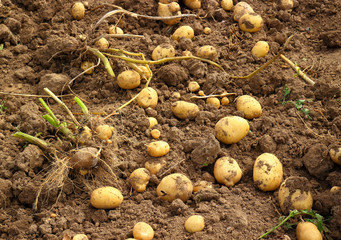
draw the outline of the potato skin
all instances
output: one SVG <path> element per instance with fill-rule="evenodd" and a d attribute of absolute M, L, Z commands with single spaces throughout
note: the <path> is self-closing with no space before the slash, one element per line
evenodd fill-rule
<path fill-rule="evenodd" d="M 248 3 L 244 2 L 238 2 L 233 8 L 233 18 L 235 21 L 239 21 L 239 20 L 244 14 L 249 13 L 253 13 L 254 11 L 253 9 Z"/>
<path fill-rule="evenodd" d="M 252 49 L 252 55 L 256 56 L 257 57 L 265 57 L 269 51 L 269 44 L 265 41 L 258 41 L 254 46 Z"/>
<path fill-rule="evenodd" d="M 139 222 L 134 225 L 133 232 L 134 239 L 145 240 L 152 240 L 154 236 L 154 231 L 152 227 L 148 224 L 144 222 Z"/>
<path fill-rule="evenodd" d="M 128 179 L 129 184 L 130 183 L 134 190 L 135 190 L 138 192 L 143 192 L 146 190 L 146 186 L 148 185 L 150 177 L 150 175 L 149 171 L 145 168 L 138 168 L 131 173 Z"/>
<path fill-rule="evenodd" d="M 83 3 L 79 2 L 75 2 L 72 7 L 71 11 L 72 15 L 75 20 L 80 20 L 84 18 L 85 12 L 85 8 Z"/>
<path fill-rule="evenodd" d="M 226 185 L 227 187 L 231 187 L 235 184 L 240 180 L 242 176 L 242 172 L 236 160 L 230 157 L 222 157 L 217 160 L 214 166 L 214 176 L 218 183 L 220 183 Z"/>
<path fill-rule="evenodd" d="M 262 153 L 256 160 L 254 164 L 253 173 L 253 180 L 255 184 L 260 190 L 265 191 L 273 191 L 277 189 L 280 185 L 283 179 L 283 169 L 282 164 L 275 155 L 274 155 L 270 153 Z"/>
<path fill-rule="evenodd" d="M 69 161 L 70 167 L 74 168 L 75 169 L 90 169 L 96 166 L 98 162 L 99 158 L 98 153 L 98 149 L 96 148 L 90 147 L 86 147 L 84 148 L 78 149 L 71 157 Z"/>
<path fill-rule="evenodd" d="M 194 35 L 194 31 L 192 27 L 188 26 L 182 26 L 175 30 L 175 31 L 171 37 L 173 40 L 180 41 L 178 40 L 182 37 L 190 39 L 193 39 Z"/>
<path fill-rule="evenodd" d="M 196 104 L 184 101 L 178 101 L 174 103 L 173 103 L 171 107 L 171 111 L 173 112 L 175 116 L 181 119 L 185 119 L 189 118 L 190 119 L 194 119 L 197 115 L 199 112 L 199 108 Z"/>
<path fill-rule="evenodd" d="M 242 31 L 253 33 L 259 31 L 263 25 L 263 21 L 262 17 L 258 14 L 254 13 L 245 13 L 239 20 L 239 26 Z"/>
<path fill-rule="evenodd" d="M 243 95 L 239 97 L 238 97 L 236 101 L 236 106 L 238 111 L 242 111 L 244 113 L 244 117 L 247 119 L 251 119 L 259 117 L 262 113 L 262 108 L 260 104 L 256 99 L 251 96 L 247 95 Z"/>
<path fill-rule="evenodd" d="M 229 11 L 232 10 L 233 6 L 233 0 L 222 0 L 221 3 L 221 7 L 225 10 Z"/>
<path fill-rule="evenodd" d="M 93 207 L 100 209 L 112 209 L 117 207 L 122 203 L 123 199 L 123 197 L 120 191 L 116 188 L 107 186 L 108 187 L 103 187 L 95 189 L 91 194 L 90 198 L 90 202 Z"/>
<path fill-rule="evenodd" d="M 249 125 L 247 121 L 243 118 L 236 116 L 229 116 L 221 119 L 216 123 L 215 128 L 215 134 L 217 139 L 222 142 L 226 144 L 231 144 L 239 142 L 240 140 L 246 136 L 249 131 Z"/>
<path fill-rule="evenodd" d="M 201 47 L 197 50 L 197 56 L 203 58 L 213 60 L 217 57 L 217 54 L 218 56 L 216 48 L 210 45 L 205 45 Z"/>
<path fill-rule="evenodd" d="M 175 173 L 167 176 L 163 178 L 157 188 L 157 194 L 161 199 L 165 200 L 172 201 L 178 198 L 182 200 L 182 201 L 186 201 L 191 197 L 193 190 L 193 185 L 190 179 L 189 179 L 184 175 L 179 173 Z"/>
<path fill-rule="evenodd" d="M 333 161 L 337 164 L 341 166 L 341 146 L 336 146 L 334 147 L 333 147 L 330 149 L 329 154 L 332 160 Z"/>
<path fill-rule="evenodd" d="M 117 82 L 120 88 L 125 89 L 133 89 L 139 86 L 141 77 L 140 76 L 136 71 L 132 70 L 128 70 L 121 72 L 117 77 Z"/>
<path fill-rule="evenodd" d="M 205 226 L 204 218 L 200 215 L 192 215 L 187 219 L 185 223 L 185 227 L 186 231 L 191 233 L 198 232 L 203 230 Z"/>
<path fill-rule="evenodd" d="M 158 100 L 158 96 L 157 91 L 150 87 L 147 87 L 142 90 L 137 98 L 137 101 L 138 105 L 144 108 L 149 108 L 147 107 L 155 108 L 157 104 Z"/>
<path fill-rule="evenodd" d="M 158 45 L 153 51 L 152 54 L 152 58 L 153 60 L 157 60 L 165 58 L 174 57 L 175 55 L 175 50 L 173 46 L 169 44 L 160 44 L 162 45 Z"/>
<path fill-rule="evenodd" d="M 167 16 L 180 15 L 181 13 L 180 9 L 181 11 L 180 5 L 176 2 L 170 2 L 169 4 L 165 4 L 160 2 L 158 4 L 158 15 L 161 16 Z M 166 20 L 162 20 L 165 24 L 169 25 L 173 25 L 178 23 L 181 19 L 182 18 L 174 18 L 176 19 Z"/>
<path fill-rule="evenodd" d="M 316 225 L 310 222 L 300 222 L 297 226 L 296 230 L 296 234 L 297 240 L 322 240 L 323 238 L 320 232 L 316 226 Z"/>
<path fill-rule="evenodd" d="M 160 157 L 165 155 L 169 152 L 170 148 L 168 143 L 164 141 L 158 141 L 150 143 L 147 147 L 147 152 L 148 152 L 150 156 L 155 157 Z"/>

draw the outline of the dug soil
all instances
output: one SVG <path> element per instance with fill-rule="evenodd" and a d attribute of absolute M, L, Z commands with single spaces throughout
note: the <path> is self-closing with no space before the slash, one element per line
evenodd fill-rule
<path fill-rule="evenodd" d="M 182 14 L 193 13 L 198 17 L 183 17 L 177 25 L 169 26 L 160 21 L 120 14 L 116 14 L 106 19 L 94 30 L 94 25 L 103 15 L 119 6 L 129 11 L 144 15 L 157 16 L 158 0 L 107 0 L 105 5 L 95 0 L 87 1 L 85 17 L 81 20 L 74 20 L 71 15 L 72 0 L 1 0 L 0 5 L 0 184 L 0 239 L 70 239 L 77 233 L 84 233 L 91 239 L 125 239 L 134 237 L 132 230 L 135 223 L 142 221 L 151 225 L 155 232 L 154 239 L 256 239 L 276 225 L 283 214 L 278 203 L 278 190 L 266 192 L 257 189 L 253 181 L 253 167 L 256 157 L 265 152 L 275 154 L 283 165 L 284 179 L 293 176 L 305 177 L 309 183 L 305 188 L 310 190 L 314 200 L 313 209 L 325 217 L 329 239 L 341 239 L 341 191 L 329 192 L 333 186 L 341 186 L 341 168 L 330 159 L 329 150 L 341 145 L 341 100 L 340 96 L 341 78 L 341 1 L 329 0 L 298 0 L 292 10 L 282 10 L 277 1 L 246 0 L 265 21 L 261 31 L 254 33 L 242 32 L 232 17 L 232 12 L 223 10 L 217 0 L 203 0 L 201 9 L 191 10 L 180 2 Z M 85 60 L 97 63 L 97 58 L 84 50 L 89 46 L 94 47 L 96 38 L 107 33 L 109 25 L 116 25 L 122 28 L 124 33 L 139 36 L 107 37 L 111 47 L 135 53 L 143 53 L 146 59 L 151 59 L 152 50 L 159 44 L 168 43 L 174 46 L 176 56 L 181 56 L 186 49 L 195 55 L 199 47 L 210 44 L 216 48 L 218 55 L 213 61 L 222 66 L 224 71 L 205 62 L 190 60 L 174 61 L 150 66 L 153 74 L 150 86 L 158 92 L 158 105 L 153 109 L 144 109 L 133 102 L 104 121 L 116 128 L 111 144 L 95 140 L 91 146 L 101 149 L 101 160 L 96 168 L 84 176 L 74 169 L 67 169 L 62 182 L 56 182 L 58 176 L 56 172 L 47 184 L 42 184 L 53 167 L 80 146 L 69 146 L 58 130 L 54 129 L 42 117 L 46 112 L 39 102 L 37 95 L 46 96 L 45 87 L 58 94 L 82 124 L 86 124 L 78 106 L 73 100 L 74 93 L 85 101 L 94 122 L 98 121 L 128 101 L 143 88 L 145 81 L 136 89 L 126 90 L 119 88 L 115 77 L 110 77 L 101 62 L 92 74 L 76 76 L 82 72 L 80 65 Z M 240 142 L 229 145 L 216 141 L 214 128 L 219 119 L 229 115 L 244 116 L 236 107 L 235 98 L 242 95 L 253 95 L 260 103 L 263 110 L 261 117 L 249 120 L 250 131 Z M 178 199 L 172 202 L 161 200 L 156 193 L 156 187 L 163 177 L 172 173 L 183 173 L 194 183 L 202 180 L 212 183 L 213 187 L 196 192 L 185 202 Z M 214 161 L 227 155 L 237 161 L 244 173 L 241 179 L 234 187 L 227 187 L 216 182 L 213 173 Z M 106 210 L 93 208 L 90 203 L 90 192 L 99 186 L 112 186 L 121 190 L 124 200 L 118 208 Z M 152 175 L 146 190 L 141 193 L 134 191 L 127 181 L 131 172 L 144 166 L 148 160 L 167 163 L 156 175 Z M 315 82 L 313 86 L 306 82 L 288 65 L 279 59 L 250 79 L 235 79 L 230 76 L 244 76 L 255 70 L 278 53 L 288 37 L 294 34 L 284 54 Z M 160 139 L 170 144 L 170 153 L 157 159 L 148 155 L 146 145 L 153 141 L 147 117 L 155 117 L 159 124 L 153 127 L 161 131 Z M 203 99 L 190 98 L 199 94 L 187 90 L 190 81 L 197 81 L 206 95 L 228 92 L 230 103 L 217 109 Z M 183 120 L 174 116 L 170 107 L 179 98 L 179 99 L 196 103 L 200 110 L 196 118 Z M 34 145 L 12 136 L 17 130 L 60 145 L 54 157 Z M 205 220 L 205 230 L 195 233 L 187 233 L 184 228 L 185 219 L 194 214 L 201 214 Z M 182 39 L 178 42 L 170 38 L 176 28 L 189 24 L 196 34 L 192 40 Z M 268 41 L 271 50 L 265 58 L 252 57 L 251 49 L 258 40 Z M 296 239 L 294 228 L 280 227 L 266 239 Z M 59 118 L 71 122 L 68 115 L 54 100 L 43 97 Z M 130 68 L 127 62 L 114 58 L 109 58 L 116 75 Z M 203 33 L 206 26 L 213 31 L 208 34 Z M 297 218 L 289 222 L 294 224 L 301 220 Z M 36 205 L 36 195 L 41 192 Z M 284 95 L 290 88 L 290 94 Z"/>

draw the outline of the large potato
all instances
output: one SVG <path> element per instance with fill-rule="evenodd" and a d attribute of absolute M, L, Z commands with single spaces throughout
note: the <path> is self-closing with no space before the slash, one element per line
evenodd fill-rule
<path fill-rule="evenodd" d="M 329 154 L 332 160 L 333 161 L 337 164 L 341 166 L 341 146 L 336 146 L 332 148 L 331 148 L 329 152 Z"/>
<path fill-rule="evenodd" d="M 262 108 L 260 104 L 254 97 L 248 95 L 245 95 L 238 97 L 236 101 L 236 106 L 238 111 L 242 111 L 244 113 L 244 117 L 248 119 L 252 119 L 255 118 L 260 117 L 260 116 L 262 112 Z"/>
<path fill-rule="evenodd" d="M 141 77 L 140 77 L 139 73 L 133 70 L 128 70 L 121 72 L 117 77 L 117 82 L 120 88 L 125 89 L 133 89 L 139 86 L 140 84 Z"/>
<path fill-rule="evenodd" d="M 285 180 L 281 185 L 278 194 L 279 203 L 282 211 L 286 214 L 292 210 L 300 210 L 311 209 L 313 204 L 313 199 L 310 191 L 308 178 L 300 177 L 293 176 L 295 177 L 290 177 Z"/>
<path fill-rule="evenodd" d="M 194 37 L 194 31 L 192 27 L 188 26 L 182 26 L 175 30 L 175 31 L 171 37 L 174 40 L 180 41 L 178 40 L 182 37 L 186 38 L 191 39 Z"/>
<path fill-rule="evenodd" d="M 152 59 L 154 60 L 158 60 L 160 59 L 174 57 L 175 55 L 175 50 L 173 46 L 165 43 L 165 44 L 158 45 L 153 51 L 152 54 Z"/>
<path fill-rule="evenodd" d="M 263 21 L 262 17 L 258 14 L 254 13 L 245 13 L 239 20 L 239 26 L 242 31 L 253 33 L 259 31 L 263 25 Z"/>
<path fill-rule="evenodd" d="M 197 50 L 197 55 L 198 57 L 207 59 L 214 60 L 217 56 L 218 55 L 217 52 L 216 48 L 210 45 L 205 45 L 201 47 Z"/>
<path fill-rule="evenodd" d="M 180 15 L 181 13 L 180 9 L 181 9 L 179 4 L 176 2 L 170 2 L 169 4 L 165 4 L 160 2 L 158 4 L 158 15 L 161 16 L 167 17 L 168 16 Z M 176 19 L 166 20 L 162 20 L 165 24 L 169 25 L 173 25 L 177 23 L 182 19 L 180 18 L 174 18 Z"/>
<path fill-rule="evenodd" d="M 227 187 L 231 187 L 232 186 L 240 180 L 242 176 L 242 172 L 236 160 L 230 157 L 222 157 L 217 160 L 214 166 L 214 176 L 218 183 L 220 183 L 226 185 Z"/>
<path fill-rule="evenodd" d="M 188 179 L 185 175 L 177 173 L 175 173 L 167 176 L 163 178 L 157 188 L 157 194 L 161 199 L 165 200 L 172 201 L 178 198 L 182 200 L 182 201 L 186 201 L 191 197 L 193 190 L 193 185 L 190 179 Z"/>
<path fill-rule="evenodd" d="M 148 88 L 144 88 L 140 93 L 137 98 L 137 101 L 138 105 L 144 108 L 148 108 L 149 107 L 153 108 L 156 107 L 158 100 L 158 96 L 157 91 L 150 87 L 146 87 Z"/>
<path fill-rule="evenodd" d="M 244 2 L 238 2 L 233 8 L 233 18 L 235 21 L 239 21 L 239 20 L 243 15 L 247 13 L 251 13 L 254 12 L 254 11 L 250 5 L 248 3 Z"/>
<path fill-rule="evenodd" d="M 85 7 L 83 3 L 79 2 L 75 2 L 72 7 L 71 12 L 72 15 L 75 20 L 80 20 L 84 18 L 85 12 Z"/>
<path fill-rule="evenodd" d="M 258 41 L 254 46 L 252 49 L 252 55 L 253 55 L 257 57 L 265 57 L 269 51 L 269 44 L 265 41 Z"/>
<path fill-rule="evenodd" d="M 222 142 L 226 144 L 231 144 L 239 142 L 240 140 L 246 136 L 249 131 L 249 125 L 247 121 L 243 118 L 236 116 L 229 116 L 221 119 L 216 123 L 215 128 L 215 134 L 217 139 Z"/>
<path fill-rule="evenodd" d="M 301 222 L 297 225 L 296 230 L 296 234 L 297 240 L 322 240 L 323 238 L 320 232 L 316 226 L 316 225 L 310 222 Z"/>
<path fill-rule="evenodd" d="M 232 10 L 233 6 L 233 0 L 222 0 L 221 3 L 221 7 L 225 10 L 229 11 Z"/>
<path fill-rule="evenodd" d="M 171 107 L 171 111 L 173 112 L 175 116 L 181 119 L 188 119 L 186 118 L 192 119 L 196 117 L 199 112 L 199 108 L 196 104 L 184 101 L 176 101 L 178 102 L 174 102 Z"/>
<path fill-rule="evenodd" d="M 103 187 L 96 189 L 91 193 L 90 200 L 91 205 L 96 208 L 101 209 L 112 209 L 117 207 L 122 203 L 123 199 L 121 192 L 117 189 L 113 187 L 107 186 L 108 187 Z"/>
<path fill-rule="evenodd" d="M 147 146 L 147 152 L 148 152 L 150 156 L 155 157 L 160 157 L 165 155 L 169 152 L 170 148 L 168 143 L 164 141 L 155 141 L 157 142 L 153 142 L 148 145 Z"/>
<path fill-rule="evenodd" d="M 265 191 L 273 191 L 277 189 L 280 185 L 283 179 L 283 171 L 282 164 L 275 155 L 274 155 L 270 153 L 262 153 L 256 160 L 254 164 L 253 173 L 253 180 L 255 184 L 260 190 Z"/>
<path fill-rule="evenodd" d="M 152 227 L 148 224 L 144 222 L 139 222 L 134 225 L 133 232 L 134 239 L 143 240 L 152 240 L 154 236 L 154 231 Z"/>
<path fill-rule="evenodd" d="M 131 184 L 132 188 L 138 192 L 143 192 L 146 190 L 146 186 L 148 185 L 150 177 L 150 175 L 149 171 L 145 168 L 138 168 L 131 173 L 128 179 L 128 182 Z"/>

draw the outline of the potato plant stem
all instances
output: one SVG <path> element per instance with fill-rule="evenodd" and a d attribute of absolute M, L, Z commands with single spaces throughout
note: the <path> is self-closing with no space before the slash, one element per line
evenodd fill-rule
<path fill-rule="evenodd" d="M 28 142 L 29 142 L 38 146 L 42 149 L 44 150 L 48 147 L 48 143 L 43 140 L 42 140 L 38 138 L 22 132 L 17 132 L 12 135 L 12 136 L 23 139 Z"/>
<path fill-rule="evenodd" d="M 109 74 L 110 76 L 115 77 L 115 73 L 114 73 L 110 63 L 108 59 L 97 49 L 89 47 L 87 47 L 87 51 L 88 50 L 99 58 L 103 63 L 105 67 L 105 68 Z"/>
<path fill-rule="evenodd" d="M 48 106 L 45 101 L 41 98 L 39 98 L 39 100 L 42 105 L 48 113 L 51 118 L 52 118 L 51 121 L 52 122 L 48 121 L 54 126 L 57 125 L 57 127 L 60 123 L 60 122 L 56 117 L 52 111 Z"/>
<path fill-rule="evenodd" d="M 84 115 L 88 115 L 89 113 L 88 109 L 84 103 L 77 97 L 75 97 L 74 100 L 80 107 L 82 112 L 83 112 Z"/>

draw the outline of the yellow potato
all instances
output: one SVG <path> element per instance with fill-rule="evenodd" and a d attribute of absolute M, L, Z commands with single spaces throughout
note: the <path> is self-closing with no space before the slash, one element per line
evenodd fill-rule
<path fill-rule="evenodd" d="M 138 168 L 131 173 L 128 179 L 128 182 L 131 184 L 132 188 L 138 192 L 143 192 L 145 191 L 148 184 L 149 183 L 150 175 L 149 171 L 145 168 Z"/>
<path fill-rule="evenodd" d="M 161 199 L 165 200 L 172 201 L 178 198 L 185 202 L 186 201 L 191 197 L 193 189 L 193 185 L 190 179 L 189 179 L 184 175 L 179 173 L 175 173 L 167 176 L 162 179 L 157 188 L 157 194 Z"/>
<path fill-rule="evenodd" d="M 250 5 L 248 3 L 244 2 L 238 2 L 233 8 L 233 18 L 235 21 L 239 21 L 239 20 L 244 14 L 249 13 L 253 13 L 254 11 Z"/>
<path fill-rule="evenodd" d="M 341 191 L 341 187 L 337 186 L 333 186 L 330 190 L 331 193 L 335 193 Z"/>
<path fill-rule="evenodd" d="M 200 89 L 200 85 L 195 81 L 191 81 L 188 85 L 188 90 L 191 92 L 195 92 L 199 90 Z"/>
<path fill-rule="evenodd" d="M 293 8 L 294 7 L 294 3 L 293 0 L 281 0 L 280 3 L 280 8 L 284 10 L 288 10 Z"/>
<path fill-rule="evenodd" d="M 239 26 L 242 31 L 253 33 L 259 31 L 263 25 L 263 21 L 262 17 L 258 14 L 254 13 L 245 13 L 239 20 Z"/>
<path fill-rule="evenodd" d="M 208 104 L 212 104 L 214 106 L 218 109 L 220 108 L 220 100 L 218 98 L 214 97 L 210 97 L 206 99 L 206 103 Z"/>
<path fill-rule="evenodd" d="M 248 95 L 245 95 L 238 97 L 236 101 L 236 106 L 238 111 L 242 111 L 244 113 L 244 117 L 247 119 L 251 119 L 255 118 L 260 117 L 260 116 L 262 112 L 262 108 L 260 104 L 254 97 Z"/>
<path fill-rule="evenodd" d="M 236 160 L 230 157 L 222 157 L 217 160 L 214 166 L 214 176 L 217 182 L 226 185 L 227 187 L 231 187 L 235 185 L 238 181 L 239 182 L 242 176 L 242 172 Z"/>
<path fill-rule="evenodd" d="M 80 132 L 79 136 L 78 137 L 78 142 L 82 144 L 84 144 L 88 142 L 92 137 L 92 133 L 90 128 L 86 126 L 84 126 Z"/>
<path fill-rule="evenodd" d="M 141 75 L 141 78 L 148 79 L 151 77 L 151 73 L 146 66 L 138 66 L 138 67 L 140 70 L 139 74 Z"/>
<path fill-rule="evenodd" d="M 86 236 L 88 235 L 83 234 L 77 234 L 73 236 L 72 240 L 87 240 L 90 239 Z"/>
<path fill-rule="evenodd" d="M 185 6 L 186 6 L 191 9 L 193 10 L 201 8 L 201 0 L 184 0 L 184 2 Z"/>
<path fill-rule="evenodd" d="M 217 57 L 217 52 L 216 48 L 210 45 L 207 45 L 200 47 L 197 52 L 197 55 L 198 57 L 212 60 Z"/>
<path fill-rule="evenodd" d="M 190 119 L 194 119 L 197 115 L 199 112 L 199 108 L 196 104 L 188 102 L 182 101 L 176 101 L 178 102 L 174 102 L 171 107 L 171 111 L 173 112 L 175 116 L 181 119 L 185 119 L 189 118 Z"/>
<path fill-rule="evenodd" d="M 95 189 L 91 194 L 90 198 L 90 202 L 93 207 L 100 209 L 112 209 L 117 207 L 122 203 L 123 199 L 123 197 L 120 191 L 116 188 L 107 186 L 108 187 L 103 187 Z"/>
<path fill-rule="evenodd" d="M 191 233 L 198 232 L 203 230 L 205 226 L 204 218 L 200 215 L 192 215 L 187 219 L 185 223 L 185 227 L 186 231 Z"/>
<path fill-rule="evenodd" d="M 156 161 L 150 160 L 145 163 L 145 168 L 149 171 L 151 175 L 156 174 L 160 171 L 162 167 L 166 165 L 166 161 L 162 159 L 161 161 Z"/>
<path fill-rule="evenodd" d="M 227 97 L 223 97 L 221 100 L 221 105 L 226 106 L 228 105 L 230 101 L 229 100 Z"/>
<path fill-rule="evenodd" d="M 240 140 L 246 136 L 249 131 L 249 125 L 247 121 L 243 118 L 236 116 L 229 116 L 221 119 L 216 123 L 215 128 L 215 134 L 217 139 L 222 142 L 226 144 L 231 144 L 239 142 Z"/>
<path fill-rule="evenodd" d="M 86 147 L 77 150 L 74 152 L 69 161 L 70 167 L 76 169 L 90 169 L 96 166 L 99 160 L 100 151 L 96 148 L 92 147 Z"/>
<path fill-rule="evenodd" d="M 257 158 L 254 164 L 253 173 L 253 180 L 255 184 L 260 190 L 265 191 L 273 191 L 277 189 L 280 185 L 283 179 L 283 171 L 282 164 L 275 155 L 274 155 L 270 153 L 263 153 Z"/>
<path fill-rule="evenodd" d="M 148 152 L 150 156 L 155 157 L 160 157 L 165 155 L 169 152 L 170 148 L 168 143 L 164 141 L 158 141 L 150 143 L 147 147 L 147 152 Z"/>
<path fill-rule="evenodd" d="M 332 160 L 333 161 L 337 164 L 341 166 L 341 146 L 337 146 L 332 148 L 331 148 L 329 152 L 329 154 Z"/>
<path fill-rule="evenodd" d="M 310 222 L 301 222 L 297 225 L 296 230 L 296 234 L 297 240 L 322 240 L 323 238 L 320 232 L 316 226 L 316 225 Z"/>
<path fill-rule="evenodd" d="M 225 10 L 229 11 L 232 10 L 233 6 L 233 0 L 222 0 L 221 3 L 221 7 Z"/>
<path fill-rule="evenodd" d="M 81 68 L 82 70 L 87 72 L 84 73 L 87 74 L 92 74 L 94 72 L 94 68 L 93 68 L 89 70 L 86 69 L 90 69 L 88 68 L 93 67 L 95 64 L 93 62 L 85 61 L 83 63 L 82 61 Z"/>
<path fill-rule="evenodd" d="M 211 34 L 212 30 L 211 28 L 207 27 L 205 27 L 203 31 L 203 33 L 207 35 Z"/>
<path fill-rule="evenodd" d="M 110 26 L 109 29 L 109 34 L 124 34 L 123 30 L 119 27 L 114 26 Z"/>
<path fill-rule="evenodd" d="M 133 235 L 135 239 L 142 240 L 152 240 L 154 236 L 154 231 L 152 227 L 148 224 L 144 222 L 139 222 L 135 224 L 133 230 Z"/>
<path fill-rule="evenodd" d="M 257 57 L 264 57 L 268 54 L 269 50 L 269 44 L 265 41 L 258 41 L 254 46 L 252 49 L 252 55 L 256 56 Z"/>
<path fill-rule="evenodd" d="M 205 181 L 199 181 L 195 183 L 193 188 L 193 192 L 198 192 L 202 190 L 202 189 L 206 189 L 210 188 L 211 189 L 213 188 L 212 183 Z"/>
<path fill-rule="evenodd" d="M 173 46 L 169 44 L 162 44 L 160 45 L 159 45 L 153 50 L 152 55 L 152 59 L 154 60 L 158 60 L 160 59 L 174 57 L 175 55 L 175 50 Z"/>
<path fill-rule="evenodd" d="M 150 87 L 146 87 L 148 88 L 144 88 L 140 93 L 137 98 L 137 101 L 138 105 L 144 108 L 149 108 L 147 107 L 155 108 L 157 104 L 158 100 L 158 95 L 156 91 L 152 88 Z"/>
<path fill-rule="evenodd" d="M 102 125 L 97 126 L 95 132 L 96 130 L 97 136 L 97 137 L 103 140 L 104 140 L 108 141 L 112 136 L 113 130 L 114 132 L 114 127 L 104 124 Z"/>
<path fill-rule="evenodd" d="M 71 11 L 72 17 L 76 20 L 80 20 L 84 18 L 85 12 L 85 8 L 83 3 L 79 2 L 75 2 L 72 7 Z"/>
<path fill-rule="evenodd" d="M 286 214 L 291 210 L 300 210 L 311 209 L 313 204 L 313 199 L 309 187 L 309 182 L 306 178 L 302 177 L 297 177 L 293 176 L 295 177 L 290 177 L 285 180 L 281 185 L 278 193 L 278 197 L 280 206 L 283 213 Z"/>
<path fill-rule="evenodd" d="M 158 124 L 157 118 L 156 120 L 154 117 L 148 117 L 149 123 L 149 128 L 153 128 L 154 126 Z"/>
<path fill-rule="evenodd" d="M 192 27 L 188 26 L 182 26 L 175 30 L 175 31 L 171 37 L 173 40 L 180 41 L 178 40 L 182 37 L 190 39 L 193 39 L 194 35 L 194 31 Z"/>
<path fill-rule="evenodd" d="M 117 76 L 117 82 L 120 88 L 125 89 L 133 89 L 139 86 L 141 77 L 140 76 L 136 71 L 132 70 L 128 70 L 124 71 Z"/>
<path fill-rule="evenodd" d="M 165 4 L 160 2 L 158 4 L 158 15 L 161 16 L 170 16 L 181 15 L 180 6 L 177 2 L 170 2 L 169 4 Z M 174 18 L 176 19 L 166 20 L 162 20 L 165 24 L 169 25 L 173 25 L 178 23 L 181 19 L 182 18 Z"/>
<path fill-rule="evenodd" d="M 95 44 L 97 48 L 101 49 L 105 49 L 109 48 L 109 44 L 108 40 L 102 37 L 103 38 L 99 38 L 101 39 L 97 40 Z"/>
<path fill-rule="evenodd" d="M 150 133 L 151 135 L 154 139 L 158 139 L 160 137 L 161 133 L 158 129 L 153 129 L 153 131 L 152 129 Z"/>

